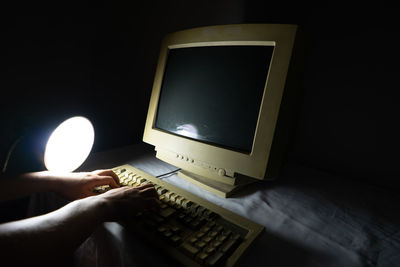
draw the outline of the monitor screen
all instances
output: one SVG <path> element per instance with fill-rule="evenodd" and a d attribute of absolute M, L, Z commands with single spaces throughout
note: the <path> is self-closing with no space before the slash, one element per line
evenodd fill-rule
<path fill-rule="evenodd" d="M 271 60 L 274 47 L 266 45 L 232 45 L 230 46 L 209 46 L 176 48 L 168 50 L 168 57 L 162 82 L 155 123 L 155 127 L 166 132 L 246 153 L 251 152 L 267 75 Z"/>

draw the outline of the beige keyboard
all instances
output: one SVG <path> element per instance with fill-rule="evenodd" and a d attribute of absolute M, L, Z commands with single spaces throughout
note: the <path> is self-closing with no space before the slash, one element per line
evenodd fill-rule
<path fill-rule="evenodd" d="M 153 184 L 159 195 L 161 203 L 159 211 L 139 214 L 135 220 L 122 223 L 128 231 L 133 231 L 140 234 L 153 245 L 162 250 L 180 264 L 187 266 L 234 266 L 242 255 L 263 229 L 262 226 L 218 206 L 199 197 L 148 174 L 129 165 L 124 165 L 112 169 L 120 179 L 121 186 L 138 186 L 149 182 Z"/>

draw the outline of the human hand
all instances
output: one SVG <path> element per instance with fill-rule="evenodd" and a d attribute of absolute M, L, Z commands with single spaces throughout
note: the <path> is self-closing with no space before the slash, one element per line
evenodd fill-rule
<path fill-rule="evenodd" d="M 159 198 L 157 192 L 152 184 L 146 184 L 146 185 L 135 187 L 131 187 L 127 186 L 110 190 L 96 197 L 105 204 L 102 207 L 105 214 L 105 221 L 115 221 L 129 218 L 134 216 L 138 213 L 144 211 L 155 209 L 159 206 Z"/>
<path fill-rule="evenodd" d="M 119 179 L 117 175 L 111 170 L 97 170 L 90 172 L 82 172 L 62 174 L 52 174 L 53 178 L 54 190 L 56 192 L 67 199 L 72 200 L 83 198 L 90 196 L 96 195 L 98 194 L 94 192 L 94 188 L 99 186 L 106 185 L 110 186 L 110 188 L 119 188 Z"/>

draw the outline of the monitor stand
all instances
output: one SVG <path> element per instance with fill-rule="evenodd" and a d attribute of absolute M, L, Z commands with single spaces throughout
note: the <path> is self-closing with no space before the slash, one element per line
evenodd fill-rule
<path fill-rule="evenodd" d="M 227 198 L 228 197 L 235 193 L 240 189 L 249 184 L 256 182 L 256 180 L 245 176 L 239 178 L 237 177 L 234 185 L 227 183 L 220 182 L 212 179 L 206 178 L 196 174 L 184 170 L 178 171 L 178 176 L 190 182 L 203 189 L 221 197 Z"/>

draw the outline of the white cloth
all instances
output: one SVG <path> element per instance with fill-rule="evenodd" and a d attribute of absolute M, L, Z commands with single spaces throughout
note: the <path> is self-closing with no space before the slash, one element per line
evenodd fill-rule
<path fill-rule="evenodd" d="M 243 257 L 240 266 L 298 266 L 400 266 L 400 246 L 398 197 L 394 194 L 380 189 L 324 173 L 299 165 L 286 163 L 280 179 L 272 182 L 262 182 L 235 197 L 224 199 L 207 192 L 174 175 L 168 176 L 162 180 L 180 187 L 264 226 L 265 230 Z M 116 258 L 114 266 L 168 266 L 166 259 L 153 250 L 151 246 L 140 242 L 117 223 L 105 223 L 104 227 L 108 232 L 108 238 L 116 252 L 112 253 Z M 145 144 L 95 155 L 81 168 L 86 170 L 115 167 L 127 163 L 154 176 L 169 172 L 177 168 L 155 158 L 153 148 Z M 96 266 L 104 266 L 100 263 L 108 260 L 98 260 Z M 106 256 L 97 252 L 99 258 Z"/>

